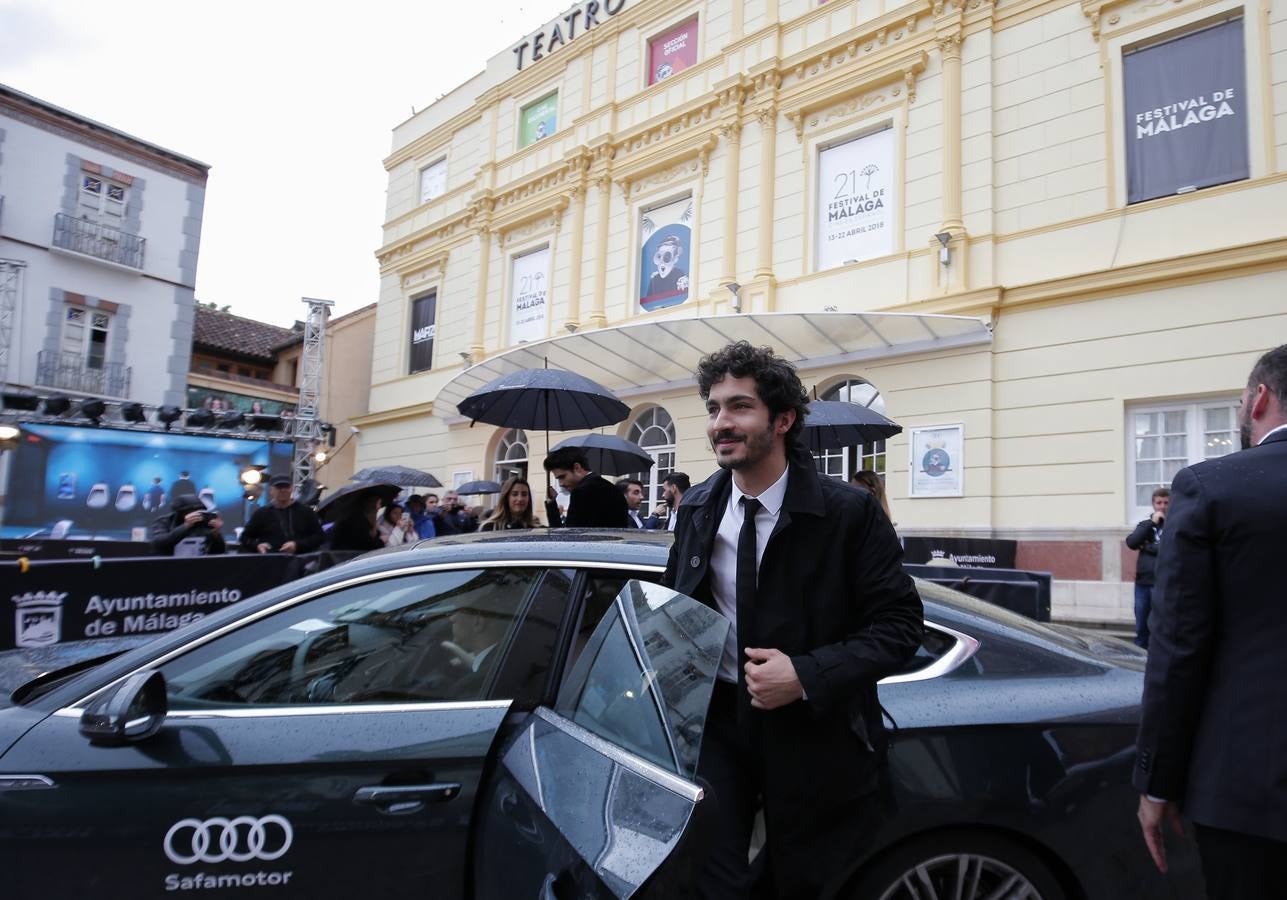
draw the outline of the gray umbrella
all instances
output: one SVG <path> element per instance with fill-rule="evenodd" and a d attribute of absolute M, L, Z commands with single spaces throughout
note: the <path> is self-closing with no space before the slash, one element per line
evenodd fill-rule
<path fill-rule="evenodd" d="M 476 480 L 464 483 L 456 488 L 456 492 L 460 495 L 469 495 L 492 494 L 500 493 L 501 489 L 501 485 L 495 481 L 485 480 Z"/>
<path fill-rule="evenodd" d="M 399 465 L 364 468 L 350 477 L 352 481 L 380 482 L 405 487 L 443 487 L 442 483 L 430 473 Z"/>
<path fill-rule="evenodd" d="M 619 437 L 599 434 L 586 434 L 565 439 L 554 446 L 553 450 L 569 447 L 580 448 L 586 452 L 590 469 L 602 475 L 622 475 L 646 471 L 655 464 L 654 460 L 641 446 Z"/>
<path fill-rule="evenodd" d="M 813 453 L 861 444 L 866 445 L 885 439 L 902 432 L 902 427 L 874 410 L 856 403 L 841 401 L 823 401 L 815 400 L 809 404 L 809 413 L 805 421 L 802 437 L 803 444 Z"/>
<path fill-rule="evenodd" d="M 564 431 L 598 427 L 619 423 L 629 415 L 629 408 L 604 387 L 581 375 L 562 369 L 523 369 L 498 377 L 457 404 L 458 412 L 474 421 L 510 428 Z"/>
<path fill-rule="evenodd" d="M 319 517 L 326 521 L 333 521 L 339 518 L 356 503 L 361 503 L 363 499 L 375 496 L 380 497 L 382 503 L 386 504 L 393 500 L 401 491 L 400 486 L 390 483 L 368 482 L 356 482 L 344 485 L 324 498 L 318 505 L 317 510 Z"/>

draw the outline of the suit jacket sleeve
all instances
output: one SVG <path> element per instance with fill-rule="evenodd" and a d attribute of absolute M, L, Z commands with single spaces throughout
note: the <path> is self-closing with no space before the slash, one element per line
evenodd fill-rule
<path fill-rule="evenodd" d="M 851 630 L 844 639 L 791 658 L 811 710 L 822 716 L 879 679 L 899 671 L 920 645 L 923 637 L 923 607 L 913 581 L 902 569 L 902 549 L 891 523 L 885 517 L 874 500 L 865 495 L 856 528 L 847 529 L 846 543 L 857 551 L 847 553 L 848 602 L 854 605 Z"/>
<path fill-rule="evenodd" d="M 312 509 L 298 504 L 297 508 L 292 510 L 293 522 L 296 528 L 296 536 L 295 540 L 297 553 L 307 553 L 317 550 L 323 542 L 325 536 L 318 516 Z"/>
<path fill-rule="evenodd" d="M 1166 525 L 1166 539 L 1161 542 L 1149 622 L 1150 638 L 1134 784 L 1141 792 L 1181 803 L 1187 779 L 1190 755 L 1206 689 L 1216 625 L 1215 590 L 1215 535 L 1211 526 L 1209 506 L 1200 480 L 1190 469 L 1182 469 L 1174 478 Z"/>

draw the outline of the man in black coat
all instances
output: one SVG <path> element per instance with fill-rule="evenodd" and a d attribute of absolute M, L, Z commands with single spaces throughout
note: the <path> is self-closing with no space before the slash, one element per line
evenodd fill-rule
<path fill-rule="evenodd" d="M 1165 537 L 1159 554 L 1134 784 L 1141 792 L 1138 815 L 1148 848 L 1160 870 L 1167 869 L 1162 824 L 1168 819 L 1179 833 L 1181 810 L 1193 821 L 1210 899 L 1282 897 L 1287 878 L 1287 723 L 1282 693 L 1287 680 L 1287 619 L 1280 557 L 1287 535 L 1287 344 L 1260 357 L 1242 394 L 1239 421 L 1243 451 L 1183 468 L 1172 482 Z"/>
<path fill-rule="evenodd" d="M 545 503 L 550 526 L 623 528 L 629 525 L 625 498 L 615 486 L 589 469 L 584 451 L 575 447 L 565 447 L 552 452 L 544 459 L 544 467 L 564 489 L 570 492 L 567 514 L 560 523 L 559 509 L 552 495 Z"/>
<path fill-rule="evenodd" d="M 292 496 L 292 480 L 289 475 L 277 474 L 270 478 L 270 503 L 256 510 L 243 530 L 240 539 L 242 552 L 258 552 L 307 553 L 317 550 L 323 542 L 324 536 L 317 514 L 310 508 L 294 500 Z"/>
<path fill-rule="evenodd" d="M 704 843 L 696 890 L 704 898 L 747 897 L 751 889 L 747 855 L 755 813 L 763 804 L 774 896 L 814 899 L 843 893 L 843 883 L 861 847 L 888 813 L 884 731 L 875 682 L 901 669 L 917 649 L 923 635 L 922 604 L 911 580 L 901 569 L 902 549 L 892 527 L 872 495 L 817 473 L 812 457 L 798 442 L 808 398 L 793 367 L 768 349 L 738 342 L 702 359 L 698 371 L 699 388 L 708 410 L 707 433 L 722 471 L 684 494 L 663 583 L 720 611 L 734 622 L 719 668 L 697 772 L 711 787 L 698 840 Z"/>
<path fill-rule="evenodd" d="M 1138 551 L 1134 597 L 1134 610 L 1136 622 L 1136 645 L 1147 650 L 1149 638 L 1148 620 L 1151 610 L 1151 601 L 1154 584 L 1157 555 L 1165 524 L 1165 517 L 1169 504 L 1170 490 L 1164 487 L 1159 487 L 1153 491 L 1151 498 L 1152 512 L 1149 518 L 1140 521 L 1125 541 L 1128 548 Z"/>

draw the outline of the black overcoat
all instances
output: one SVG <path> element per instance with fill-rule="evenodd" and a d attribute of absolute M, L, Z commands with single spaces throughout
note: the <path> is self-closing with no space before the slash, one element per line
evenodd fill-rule
<path fill-rule="evenodd" d="M 616 528 L 635 527 L 629 520 L 627 503 L 620 489 L 594 472 L 589 472 L 570 493 L 567 515 L 562 524 L 568 527 L 597 527 Z M 557 523 L 557 506 L 551 501 L 547 501 L 547 511 L 552 525 Z"/>
<path fill-rule="evenodd" d="M 871 494 L 817 473 L 809 453 L 797 449 L 789 455 L 789 474 L 783 505 L 759 565 L 752 646 L 779 650 L 790 656 L 807 698 L 772 711 L 755 711 L 763 762 L 767 846 L 779 895 L 823 896 L 825 886 L 850 865 L 866 834 L 851 812 L 856 801 L 882 786 L 885 736 L 875 682 L 900 669 L 915 652 L 923 635 L 923 608 L 913 582 L 902 569 L 902 549 L 892 526 Z M 709 565 L 715 537 L 730 495 L 731 474 L 723 469 L 685 494 L 663 583 L 714 608 Z"/>
<path fill-rule="evenodd" d="M 1139 791 L 1179 803 L 1190 819 L 1211 827 L 1287 841 L 1287 718 L 1283 713 L 1283 692 L 1287 677 L 1287 595 L 1279 556 L 1287 539 L 1287 429 L 1268 436 L 1259 446 L 1194 465 L 1178 472 L 1172 484 L 1165 534 L 1159 553 L 1149 626 L 1151 632 L 1134 782 Z"/>

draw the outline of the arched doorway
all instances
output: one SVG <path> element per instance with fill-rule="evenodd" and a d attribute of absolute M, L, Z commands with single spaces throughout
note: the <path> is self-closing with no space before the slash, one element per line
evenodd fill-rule
<path fill-rule="evenodd" d="M 493 459 L 493 480 L 503 484 L 506 479 L 516 474 L 526 480 L 529 460 L 528 437 L 522 429 L 509 429 L 503 433 L 497 443 Z"/>

